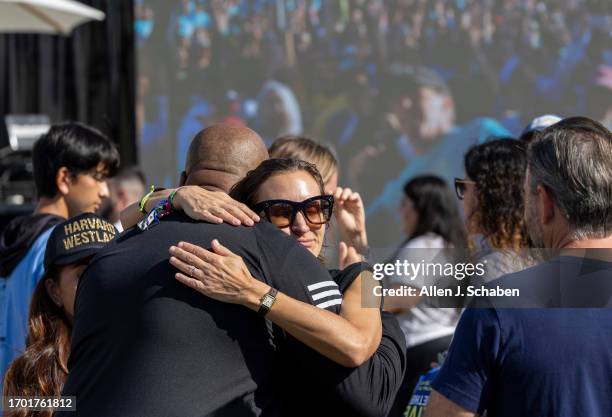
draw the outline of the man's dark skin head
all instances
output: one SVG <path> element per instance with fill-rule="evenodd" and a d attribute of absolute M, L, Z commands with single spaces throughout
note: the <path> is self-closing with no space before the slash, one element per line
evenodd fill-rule
<path fill-rule="evenodd" d="M 181 172 L 180 185 L 197 185 L 229 192 L 232 186 L 246 175 L 248 171 L 252 170 L 269 157 L 268 152 L 260 136 L 254 131 L 245 126 L 225 124 L 217 124 L 204 129 L 195 136 L 189 148 L 186 162 L 185 171 Z"/>

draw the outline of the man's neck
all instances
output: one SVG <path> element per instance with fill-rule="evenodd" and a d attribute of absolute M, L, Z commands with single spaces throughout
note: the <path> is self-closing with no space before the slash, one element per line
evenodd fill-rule
<path fill-rule="evenodd" d="M 34 211 L 35 214 L 47 214 L 54 215 L 65 218 L 69 218 L 69 212 L 65 202 L 63 198 L 59 197 L 52 198 L 45 197 L 40 198 L 35 210 Z"/>
<path fill-rule="evenodd" d="M 612 249 L 612 235 L 601 239 L 595 239 L 579 240 L 571 241 L 563 245 L 561 249 Z"/>
<path fill-rule="evenodd" d="M 578 257 L 583 258 L 590 258 L 602 260 L 609 262 L 612 262 L 612 235 L 605 238 L 599 239 L 593 239 L 574 241 L 569 242 L 562 246 L 560 253 L 561 255 Z"/>

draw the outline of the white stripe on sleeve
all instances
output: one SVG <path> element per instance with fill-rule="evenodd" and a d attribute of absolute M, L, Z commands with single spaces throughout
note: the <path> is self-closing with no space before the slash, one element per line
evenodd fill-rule
<path fill-rule="evenodd" d="M 338 290 L 334 289 L 335 290 L 330 290 L 315 294 L 312 295 L 312 299 L 315 301 L 324 298 L 329 297 L 333 295 L 336 295 L 341 296 L 341 294 Z"/>
<path fill-rule="evenodd" d="M 335 305 L 339 305 L 342 304 L 342 299 L 340 298 L 336 299 L 333 299 L 316 305 L 316 307 L 318 307 L 324 309 L 331 306 Z"/>
<path fill-rule="evenodd" d="M 321 288 L 334 286 L 337 287 L 337 284 L 333 281 L 325 281 L 317 283 L 307 286 L 307 287 L 309 291 L 313 291 Z"/>

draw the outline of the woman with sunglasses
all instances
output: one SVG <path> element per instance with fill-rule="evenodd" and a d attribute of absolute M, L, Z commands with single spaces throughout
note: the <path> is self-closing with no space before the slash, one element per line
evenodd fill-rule
<path fill-rule="evenodd" d="M 380 299 L 369 300 L 361 294 L 371 293 L 369 286 L 375 285 L 370 275 L 362 273 L 365 267 L 352 248 L 344 247 L 344 262 L 353 264 L 341 271 L 329 271 L 342 294 L 342 299 L 332 300 L 342 305 L 340 314 L 346 323 L 331 329 L 332 323 L 312 320 L 310 316 L 324 312 L 309 305 L 280 294 L 266 317 L 304 344 L 343 366 L 339 366 L 320 356 L 311 362 L 313 351 L 305 351 L 303 358 L 292 358 L 293 362 L 305 368 L 294 380 L 286 397 L 288 406 L 300 408 L 286 411 L 292 415 L 345 415 L 386 416 L 403 376 L 405 347 L 402 333 L 394 317 L 388 313 L 380 313 Z M 315 166 L 303 161 L 287 159 L 272 159 L 265 161 L 235 186 L 229 195 L 250 207 L 285 233 L 295 238 L 316 257 L 320 256 L 326 230 L 334 205 L 333 196 L 325 195 L 322 179 Z M 212 243 L 213 252 L 181 241 L 178 247 L 171 248 L 171 263 L 182 272 L 176 275 L 179 281 L 213 298 L 250 307 L 260 302 L 256 297 L 249 297 L 250 293 L 265 294 L 269 287 L 251 276 L 241 259 L 217 242 Z M 365 343 L 373 347 L 369 354 L 356 363 L 343 363 L 337 350 L 352 350 Z M 317 401 L 304 404 L 304 398 L 314 396 Z M 194 267 L 200 271 L 197 278 L 192 278 Z M 300 330 L 310 325 L 307 333 Z M 261 285 L 261 290 L 252 290 Z M 308 377 L 311 372 L 316 378 Z"/>

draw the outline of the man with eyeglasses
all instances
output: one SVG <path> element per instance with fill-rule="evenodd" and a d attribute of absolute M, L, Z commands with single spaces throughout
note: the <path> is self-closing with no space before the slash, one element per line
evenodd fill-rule
<path fill-rule="evenodd" d="M 35 143 L 33 150 L 33 160 L 34 180 L 38 196 L 37 206 L 33 214 L 13 219 L 6 227 L 0 237 L 0 386 L 7 368 L 13 359 L 22 353 L 26 343 L 28 310 L 32 294 L 44 271 L 43 260 L 47 241 L 55 225 L 69 218 L 83 213 L 96 211 L 109 194 L 106 179 L 115 173 L 119 164 L 118 152 L 112 142 L 98 130 L 80 123 L 68 122 L 55 125 Z"/>

